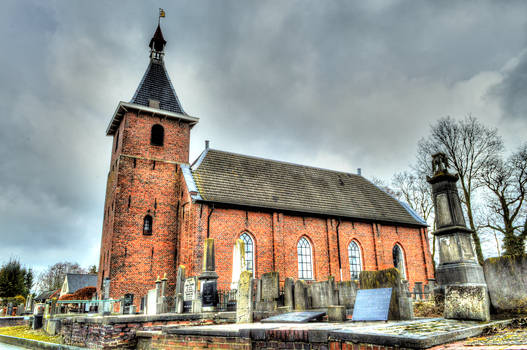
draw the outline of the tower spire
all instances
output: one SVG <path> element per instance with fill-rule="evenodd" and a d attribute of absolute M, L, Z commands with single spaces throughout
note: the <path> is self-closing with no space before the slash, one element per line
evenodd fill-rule
<path fill-rule="evenodd" d="M 160 24 L 158 24 L 157 28 L 151 40 L 150 41 L 149 46 L 151 50 L 151 54 L 150 55 L 151 59 L 159 60 L 163 60 L 164 52 L 164 48 L 166 44 L 166 41 L 163 36 L 160 26 Z"/>

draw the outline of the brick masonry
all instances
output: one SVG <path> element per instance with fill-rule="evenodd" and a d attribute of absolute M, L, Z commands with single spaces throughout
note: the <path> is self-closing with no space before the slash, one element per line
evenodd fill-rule
<path fill-rule="evenodd" d="M 348 257 L 348 246 L 352 240 L 360 246 L 363 270 L 378 270 L 393 267 L 392 248 L 398 243 L 404 251 L 407 277 L 411 288 L 416 281 L 425 282 L 434 275 L 426 229 L 419 227 L 405 227 L 387 223 L 358 221 L 250 208 L 230 207 L 224 205 L 192 201 L 179 164 L 188 164 L 190 125 L 185 122 L 132 112 L 126 112 L 114 136 L 110 169 L 108 177 L 99 268 L 98 292 L 101 297 L 103 278 L 110 278 L 110 298 L 118 299 L 127 293 L 134 293 L 134 303 L 139 307 L 140 299 L 152 288 L 157 277 L 167 273 L 169 295 L 173 291 L 177 266 L 183 263 L 187 268 L 187 275 L 198 275 L 201 269 L 203 242 L 207 237 L 215 239 L 217 271 L 221 290 L 229 287 L 231 280 L 234 242 L 244 233 L 250 234 L 254 243 L 255 277 L 260 277 L 264 272 L 279 271 L 281 282 L 287 277 L 298 278 L 297 242 L 305 236 L 312 245 L 314 279 L 322 281 L 333 275 L 337 281 L 350 279 L 350 269 Z M 165 129 L 164 146 L 150 145 L 150 131 L 154 124 L 161 124 Z M 143 220 L 147 214 L 153 217 L 153 235 L 143 235 Z"/>

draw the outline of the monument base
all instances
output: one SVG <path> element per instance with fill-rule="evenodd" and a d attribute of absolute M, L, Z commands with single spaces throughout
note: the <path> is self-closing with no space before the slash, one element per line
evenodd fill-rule
<path fill-rule="evenodd" d="M 450 286 L 446 286 L 445 293 L 445 302 L 444 317 L 447 319 L 472 320 L 488 322 L 490 319 L 490 303 L 486 286 L 464 285 L 452 285 Z"/>
<path fill-rule="evenodd" d="M 486 285 L 483 269 L 477 262 L 459 262 L 457 263 L 440 264 L 436 271 L 436 279 L 437 283 L 444 293 L 444 287 L 447 285 L 468 284 L 481 285 Z"/>

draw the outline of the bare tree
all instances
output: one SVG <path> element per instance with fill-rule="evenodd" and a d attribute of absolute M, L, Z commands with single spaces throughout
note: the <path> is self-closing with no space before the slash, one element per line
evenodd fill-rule
<path fill-rule="evenodd" d="M 526 199 L 527 185 L 527 144 L 524 144 L 506 160 L 501 157 L 497 157 L 488 161 L 486 165 L 486 171 L 481 174 L 481 180 L 489 190 L 488 201 L 488 209 L 490 213 L 487 218 L 487 222 L 486 226 L 493 230 L 503 233 L 503 246 L 505 255 L 514 255 L 525 254 L 525 241 L 527 237 L 527 210 L 525 209 L 527 198 Z"/>
<path fill-rule="evenodd" d="M 474 208 L 475 204 L 474 198 L 477 189 L 482 187 L 481 175 L 485 170 L 486 164 L 503 150 L 503 142 L 496 129 L 487 128 L 471 115 L 463 120 L 457 121 L 449 117 L 440 120 L 435 124 L 431 126 L 431 132 L 429 136 L 420 140 L 418 144 L 418 161 L 419 171 L 424 174 L 431 174 L 430 161 L 432 155 L 438 152 L 442 152 L 446 154 L 450 163 L 459 176 L 460 180 L 461 194 L 460 198 L 465 208 L 469 226 L 472 231 L 478 260 L 482 265 L 483 257 Z"/>
<path fill-rule="evenodd" d="M 428 221 L 432 213 L 433 205 L 431 187 L 426 181 L 424 177 L 413 171 L 406 170 L 402 172 L 395 174 L 392 180 L 392 185 L 396 192 L 400 194 L 400 198 L 404 201 L 417 213 L 426 221 Z"/>
<path fill-rule="evenodd" d="M 86 273 L 86 270 L 81 267 L 78 263 L 64 262 L 60 262 L 48 267 L 48 269 L 40 274 L 38 279 L 37 286 L 40 291 L 48 291 L 53 290 L 60 289 L 64 281 L 65 277 L 67 273 Z"/>

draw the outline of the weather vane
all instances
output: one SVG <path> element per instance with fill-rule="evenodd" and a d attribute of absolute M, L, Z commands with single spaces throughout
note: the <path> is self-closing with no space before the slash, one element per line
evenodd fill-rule
<path fill-rule="evenodd" d="M 160 18 L 164 18 L 165 17 L 165 13 L 164 9 L 160 8 L 159 7 L 159 12 L 158 23 L 159 26 L 160 22 Z"/>

